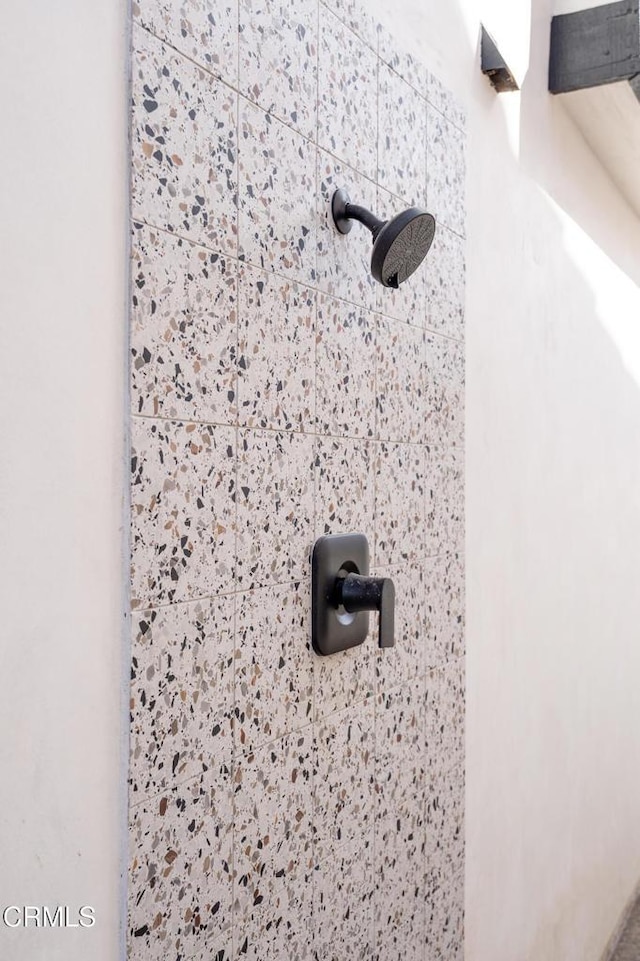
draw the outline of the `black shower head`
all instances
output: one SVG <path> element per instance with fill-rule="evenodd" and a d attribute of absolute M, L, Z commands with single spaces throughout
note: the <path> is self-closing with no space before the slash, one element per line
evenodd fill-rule
<path fill-rule="evenodd" d="M 425 258 L 431 246 L 435 232 L 435 220 L 432 215 L 416 207 L 409 208 L 388 221 L 381 221 L 365 208 L 351 203 L 347 192 L 343 189 L 337 189 L 332 198 L 332 215 L 338 232 L 347 233 L 352 229 L 352 220 L 358 220 L 370 229 L 373 239 L 371 270 L 373 277 L 384 286 L 396 288 L 415 271 Z"/>
<path fill-rule="evenodd" d="M 375 279 L 385 286 L 396 288 L 416 270 L 425 258 L 431 246 L 435 231 L 435 221 L 432 215 L 416 207 L 412 207 L 397 215 L 384 225 L 374 240 L 371 264 L 372 273 Z"/>

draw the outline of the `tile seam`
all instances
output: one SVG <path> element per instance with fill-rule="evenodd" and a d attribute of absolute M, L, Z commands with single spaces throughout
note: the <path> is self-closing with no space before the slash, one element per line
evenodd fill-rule
<path fill-rule="evenodd" d="M 268 275 L 278 277 L 292 284 L 315 292 L 323 297 L 375 315 L 382 316 L 416 330 L 427 330 L 444 339 L 465 345 L 465 337 L 457 337 L 419 323 L 412 323 L 397 316 L 375 308 L 368 307 L 360 302 L 352 301 L 338 295 L 316 285 L 298 279 L 290 275 L 263 266 L 245 258 L 215 248 L 193 239 L 183 233 L 171 230 L 153 223 L 132 213 L 131 219 L 132 225 L 141 224 L 151 230 L 156 230 L 170 237 L 181 240 L 193 246 L 206 251 L 226 260 L 234 262 L 239 270 L 247 266 L 253 270 L 260 271 Z M 441 302 L 448 306 L 455 306 L 455 304 L 446 300 Z"/>

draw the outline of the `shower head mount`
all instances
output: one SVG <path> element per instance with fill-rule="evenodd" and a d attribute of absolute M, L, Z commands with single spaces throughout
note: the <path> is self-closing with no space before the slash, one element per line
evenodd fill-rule
<path fill-rule="evenodd" d="M 336 190 L 332 198 L 332 216 L 337 230 L 343 234 L 349 233 L 355 220 L 361 222 L 371 231 L 373 243 L 371 270 L 374 279 L 386 287 L 397 288 L 419 267 L 430 249 L 435 233 L 435 220 L 432 215 L 417 207 L 411 207 L 387 221 L 382 221 L 365 208 L 352 203 L 346 190 L 342 188 Z"/>

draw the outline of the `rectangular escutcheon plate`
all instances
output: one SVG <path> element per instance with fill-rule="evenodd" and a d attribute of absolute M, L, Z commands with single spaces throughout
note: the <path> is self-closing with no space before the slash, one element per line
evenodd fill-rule
<path fill-rule="evenodd" d="M 369 622 L 368 612 L 350 613 L 336 607 L 332 602 L 336 579 L 349 573 L 369 575 L 369 552 L 367 538 L 361 534 L 338 534 L 322 536 L 315 542 L 312 555 L 312 644 L 315 652 L 323 656 L 340 652 L 362 644 L 368 634 Z"/>

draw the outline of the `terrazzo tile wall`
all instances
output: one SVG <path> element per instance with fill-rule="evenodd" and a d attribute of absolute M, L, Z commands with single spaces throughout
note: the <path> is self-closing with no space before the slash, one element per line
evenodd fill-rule
<path fill-rule="evenodd" d="M 238 0 L 133 0 L 131 410 L 132 612 L 128 956 L 133 961 L 352 959 L 455 961 L 463 957 L 464 637 L 463 511 L 464 457 L 464 114 L 435 77 L 350 0 Z M 323 532 L 366 533 L 375 571 L 393 576 L 397 590 L 396 648 L 379 652 L 374 625 L 363 647 L 322 660 L 310 649 L 310 549 Z M 329 219 L 329 199 L 338 185 L 382 216 L 412 203 L 429 207 L 439 224 L 427 264 L 396 292 L 375 285 L 369 273 L 370 237 L 358 224 L 347 238 L 336 234 Z"/>

